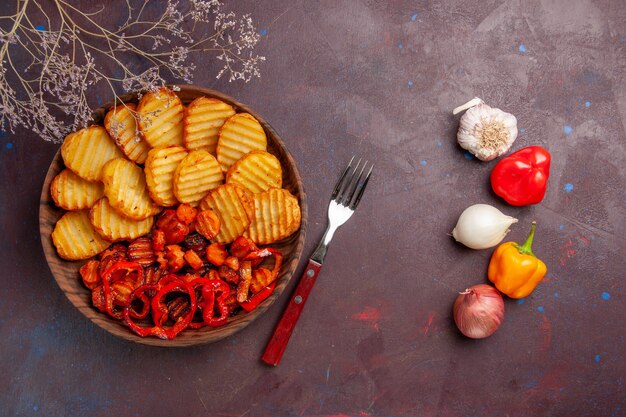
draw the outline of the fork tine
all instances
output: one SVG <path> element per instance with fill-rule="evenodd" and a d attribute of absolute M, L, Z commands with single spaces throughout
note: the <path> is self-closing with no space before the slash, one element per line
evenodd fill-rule
<path fill-rule="evenodd" d="M 341 187 L 342 183 L 348 172 L 355 157 L 353 155 L 347 166 L 340 177 L 336 184 L 333 192 L 331 198 L 333 200 L 336 198 Z"/>
<path fill-rule="evenodd" d="M 368 163 L 369 162 L 365 161 L 359 172 L 358 168 L 358 164 L 354 171 L 353 176 L 351 180 L 350 185 L 347 191 L 342 199 L 341 204 L 347 207 L 349 206 L 351 201 L 354 197 L 357 187 L 362 177 L 364 170 Z M 357 173 L 358 170 L 358 174 Z"/>
<path fill-rule="evenodd" d="M 334 199 L 337 203 L 342 204 L 342 201 L 346 198 L 346 194 L 349 190 L 355 174 L 358 169 L 360 165 L 362 160 L 360 158 L 354 168 L 351 168 L 343 180 L 341 187 L 335 199 Z"/>
<path fill-rule="evenodd" d="M 372 164 L 365 178 L 358 186 L 356 191 L 356 195 L 353 202 L 349 205 L 350 209 L 355 210 L 360 202 L 361 198 L 369 180 L 371 174 L 373 170 L 374 165 Z"/>
<path fill-rule="evenodd" d="M 347 181 L 345 181 L 341 191 L 335 200 L 339 204 L 346 206 L 352 196 L 354 185 L 354 180 L 357 179 L 358 181 L 358 171 L 361 164 L 362 159 L 359 159 L 356 165 L 349 175 Z"/>

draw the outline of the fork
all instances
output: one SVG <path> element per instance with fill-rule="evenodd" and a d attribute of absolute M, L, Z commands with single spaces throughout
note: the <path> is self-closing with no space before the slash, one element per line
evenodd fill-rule
<path fill-rule="evenodd" d="M 335 186 L 328 208 L 328 226 L 322 238 L 310 259 L 288 304 L 267 345 L 261 360 L 269 365 L 278 366 L 289 340 L 320 271 L 330 242 L 336 230 L 350 218 L 358 206 L 373 169 L 372 164 L 366 174 L 367 160 L 361 166 L 361 158 L 352 169 L 353 156 Z"/>

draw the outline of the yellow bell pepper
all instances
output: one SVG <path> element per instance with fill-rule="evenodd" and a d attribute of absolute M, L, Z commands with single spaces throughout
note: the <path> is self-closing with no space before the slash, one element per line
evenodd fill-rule
<path fill-rule="evenodd" d="M 512 298 L 523 298 L 529 295 L 544 277 L 547 271 L 546 265 L 532 253 L 532 244 L 536 226 L 536 222 L 532 221 L 531 231 L 525 243 L 521 246 L 514 242 L 507 242 L 500 245 L 493 253 L 488 269 L 488 278 L 496 287 L 501 292 Z"/>

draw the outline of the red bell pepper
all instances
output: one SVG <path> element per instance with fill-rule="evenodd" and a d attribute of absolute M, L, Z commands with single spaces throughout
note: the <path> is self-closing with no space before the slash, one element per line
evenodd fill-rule
<path fill-rule="evenodd" d="M 491 173 L 491 184 L 494 192 L 508 203 L 514 206 L 523 206 L 540 203 L 545 195 L 549 175 L 551 156 L 547 150 L 539 146 L 530 146 L 515 152 L 497 163 Z"/>
<path fill-rule="evenodd" d="M 276 281 L 272 282 L 272 283 L 255 294 L 247 300 L 243 302 L 239 302 L 239 304 L 242 308 L 248 312 L 250 312 L 256 308 L 262 302 L 270 296 L 274 290 L 276 285 Z"/>
<path fill-rule="evenodd" d="M 122 312 L 114 311 L 114 296 L 112 293 L 112 284 L 123 279 L 128 281 L 132 288 L 136 288 L 140 285 L 143 278 L 143 269 L 141 265 L 135 262 L 120 261 L 111 265 L 102 275 L 103 301 L 107 313 L 113 317 L 120 319 L 124 316 Z"/>
<path fill-rule="evenodd" d="M 196 310 L 197 302 L 195 293 L 191 285 L 179 279 L 176 276 L 172 275 L 164 278 L 166 282 L 155 285 L 142 285 L 133 292 L 128 303 L 125 307 L 124 312 L 124 319 L 129 328 L 142 337 L 151 336 L 155 336 L 163 339 L 172 340 L 182 331 L 189 326 Z M 178 318 L 174 324 L 170 327 L 165 327 L 165 322 L 168 320 L 169 314 L 165 300 L 166 296 L 172 292 L 185 292 L 189 297 L 189 310 L 186 314 Z M 143 303 L 142 313 L 145 309 L 146 305 L 150 304 L 154 326 L 150 327 L 144 327 L 139 325 L 131 319 L 133 316 L 132 302 L 139 297 Z M 156 293 L 150 301 L 146 295 L 147 292 Z"/>
<path fill-rule="evenodd" d="M 197 278 L 189 283 L 195 291 L 200 290 L 201 297 L 198 300 L 197 306 L 202 312 L 203 322 L 190 322 L 189 327 L 197 329 L 207 325 L 211 327 L 217 327 L 228 323 L 229 309 L 225 302 L 229 295 L 230 291 L 230 286 L 225 282 L 219 279 Z M 216 309 L 220 313 L 216 317 Z"/>

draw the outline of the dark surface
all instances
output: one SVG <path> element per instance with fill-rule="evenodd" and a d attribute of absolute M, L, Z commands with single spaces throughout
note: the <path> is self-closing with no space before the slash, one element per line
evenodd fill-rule
<path fill-rule="evenodd" d="M 24 130 L 0 137 L 0 271 L 0 411 L 1 415 L 96 416 L 479 416 L 626 416 L 624 268 L 626 73 L 626 9 L 621 1 L 560 1 L 461 2 L 289 1 L 234 2 L 229 6 L 251 14 L 263 36 L 257 51 L 267 57 L 260 79 L 246 84 L 215 80 L 216 63 L 199 56 L 195 83 L 226 92 L 259 111 L 282 136 L 299 165 L 309 199 L 309 227 L 305 253 L 311 253 L 325 226 L 327 200 L 337 175 L 353 153 L 376 159 L 375 173 L 357 213 L 336 235 L 319 279 L 280 366 L 272 370 L 258 360 L 287 299 L 284 295 L 266 314 L 241 332 L 217 344 L 184 349 L 153 348 L 121 341 L 93 325 L 69 304 L 50 274 L 40 246 L 37 221 L 40 186 L 57 147 Z M 524 302 L 506 300 L 505 322 L 495 335 L 479 342 L 463 338 L 452 323 L 451 308 L 457 291 L 484 281 L 491 250 L 469 251 L 448 236 L 463 208 L 478 202 L 489 203 L 520 219 L 509 238 L 523 241 L 533 218 L 539 223 L 534 250 L 548 265 L 549 275 Z M 492 195 L 487 179 L 493 164 L 466 159 L 454 138 L 458 122 L 449 111 L 476 95 L 517 116 L 520 134 L 512 150 L 531 145 L 544 145 L 554 155 L 547 197 L 537 206 L 514 209 Z M 7 15 L 15 6 L 3 3 L 0 12 Z"/>

